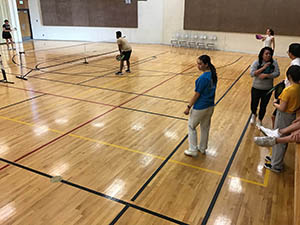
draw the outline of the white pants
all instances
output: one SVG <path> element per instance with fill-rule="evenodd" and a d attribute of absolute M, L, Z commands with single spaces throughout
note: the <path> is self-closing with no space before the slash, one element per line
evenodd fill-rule
<path fill-rule="evenodd" d="M 189 150 L 193 151 L 197 151 L 198 150 L 197 143 L 197 132 L 196 127 L 200 124 L 201 135 L 200 146 L 199 144 L 199 149 L 203 150 L 207 149 L 208 139 L 210 127 L 211 119 L 214 109 L 214 107 L 210 107 L 202 110 L 199 110 L 191 109 L 188 124 L 188 132 L 189 146 Z"/>

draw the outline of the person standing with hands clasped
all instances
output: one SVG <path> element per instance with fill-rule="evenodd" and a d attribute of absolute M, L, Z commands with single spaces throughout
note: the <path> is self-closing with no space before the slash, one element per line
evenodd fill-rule
<path fill-rule="evenodd" d="M 262 121 L 265 115 L 267 106 L 271 97 L 271 93 L 268 92 L 273 88 L 273 84 L 274 78 L 279 77 L 280 73 L 277 61 L 273 57 L 273 50 L 269 47 L 265 47 L 261 49 L 261 50 L 258 56 L 258 60 L 255 60 L 252 64 L 250 70 L 251 77 L 254 77 L 251 92 L 251 111 L 252 113 L 250 123 L 255 125 L 257 113 L 256 114 L 259 103 L 260 103 L 260 107 L 258 116 L 258 120 L 256 124 L 258 126 L 262 126 Z"/>
<path fill-rule="evenodd" d="M 209 55 L 203 55 L 198 58 L 197 63 L 198 69 L 203 72 L 195 82 L 195 91 L 194 95 L 187 106 L 186 110 L 184 112 L 185 115 L 189 115 L 188 127 L 188 131 L 189 149 L 185 150 L 183 154 L 190 156 L 197 156 L 199 151 L 203 154 L 205 154 L 207 148 L 211 119 L 214 109 L 214 104 L 217 81 L 218 80 L 216 70 L 210 59 Z M 200 123 L 201 137 L 200 144 L 201 145 L 197 146 L 197 133 L 196 128 Z"/>

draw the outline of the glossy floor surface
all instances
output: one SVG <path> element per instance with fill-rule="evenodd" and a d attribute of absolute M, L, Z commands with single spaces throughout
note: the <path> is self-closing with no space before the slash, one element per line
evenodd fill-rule
<path fill-rule="evenodd" d="M 251 78 L 249 74 L 249 66 L 258 56 L 246 54 L 174 48 L 158 45 L 134 45 L 131 61 L 131 72 L 120 76 L 114 75 L 119 66 L 115 59 L 117 47 L 115 43 L 95 43 L 52 41 L 34 41 L 18 45 L 16 51 L 8 51 L 4 46 L 0 46 L 4 66 L 11 84 L 0 83 L 0 158 L 0 224 L 52 225 L 69 224 L 122 224 L 130 225 L 171 224 L 203 224 L 204 217 L 208 224 L 223 225 L 235 224 L 248 225 L 293 224 L 294 145 L 290 145 L 285 158 L 285 169 L 283 173 L 277 174 L 263 169 L 265 155 L 269 154 L 270 148 L 257 147 L 253 142 L 253 136 L 263 135 L 249 123 Z M 201 73 L 197 70 L 196 61 L 200 54 L 210 55 L 218 73 L 219 79 L 216 96 L 216 105 L 212 120 L 207 154 L 192 158 L 184 155 L 183 151 L 188 148 L 187 133 L 187 117 L 183 113 L 194 92 L 194 82 Z M 290 62 L 288 58 L 275 57 L 279 63 L 282 75 L 275 82 L 281 81 Z M 263 124 L 270 128 L 273 108 L 270 103 Z M 15 77 L 21 74 L 29 73 L 27 82 Z M 23 66 L 20 70 L 20 56 Z M 25 54 L 19 54 L 24 48 Z"/>

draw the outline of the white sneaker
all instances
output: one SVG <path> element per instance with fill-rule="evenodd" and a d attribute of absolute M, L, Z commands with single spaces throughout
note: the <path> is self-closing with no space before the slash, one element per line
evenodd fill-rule
<path fill-rule="evenodd" d="M 262 146 L 270 147 L 276 144 L 276 138 L 274 137 L 270 137 L 267 136 L 263 137 L 254 137 L 254 141 L 257 145 Z"/>
<path fill-rule="evenodd" d="M 201 147 L 199 146 L 198 145 L 197 150 L 203 154 L 206 154 L 206 149 L 199 148 Z"/>
<path fill-rule="evenodd" d="M 250 124 L 255 124 L 256 118 L 257 117 L 253 114 L 251 115 Z"/>
<path fill-rule="evenodd" d="M 279 132 L 279 129 L 274 130 L 266 128 L 262 126 L 259 128 L 266 136 L 273 137 L 277 138 L 281 136 Z"/>
<path fill-rule="evenodd" d="M 259 120 L 256 122 L 256 125 L 259 129 L 262 125 L 262 122 L 263 121 Z"/>
<path fill-rule="evenodd" d="M 188 149 L 184 151 L 184 154 L 188 156 L 192 156 L 195 157 L 198 155 L 198 151 L 196 150 L 192 150 Z"/>

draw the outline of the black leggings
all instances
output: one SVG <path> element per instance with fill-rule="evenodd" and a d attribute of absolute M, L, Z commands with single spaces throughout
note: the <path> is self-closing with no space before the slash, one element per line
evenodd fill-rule
<path fill-rule="evenodd" d="M 267 94 L 269 90 L 260 90 L 252 87 L 251 92 L 251 108 L 252 114 L 256 115 L 256 113 L 259 102 L 260 101 L 259 117 L 259 120 L 263 120 L 264 116 L 266 112 L 266 108 L 268 104 L 271 97 L 271 93 L 267 95 Z"/>

